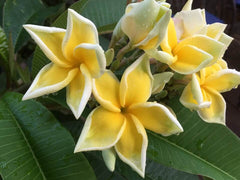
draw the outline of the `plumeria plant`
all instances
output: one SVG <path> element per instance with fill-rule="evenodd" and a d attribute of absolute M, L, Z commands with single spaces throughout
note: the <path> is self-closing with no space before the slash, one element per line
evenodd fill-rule
<path fill-rule="evenodd" d="M 164 0 L 142 0 L 137 1 L 113 0 L 80 0 L 69 7 L 55 20 L 57 11 L 61 12 L 65 7 L 61 4 L 51 7 L 35 1 L 5 0 L 3 10 L 3 28 L 0 33 L 1 86 L 0 113 L 0 179 L 8 180 L 59 179 L 67 180 L 78 179 L 159 179 L 169 180 L 196 179 L 235 180 L 240 179 L 240 140 L 226 125 L 226 103 L 221 93 L 236 88 L 240 83 L 240 72 L 234 69 L 228 69 L 227 63 L 222 57 L 233 39 L 224 32 L 226 25 L 221 23 L 206 24 L 205 9 L 192 9 L 192 0 L 187 0 L 181 11 L 172 15 L 171 5 Z M 29 53 L 35 43 L 37 46 L 32 58 Z M 24 18 L 12 24 L 13 18 L 20 18 L 21 13 Z M 50 22 L 54 23 L 46 26 Z M 28 41 L 31 37 L 33 41 Z"/>

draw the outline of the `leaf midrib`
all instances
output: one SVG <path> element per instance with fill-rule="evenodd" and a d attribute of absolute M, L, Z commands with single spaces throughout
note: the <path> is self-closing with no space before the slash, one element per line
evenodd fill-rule
<path fill-rule="evenodd" d="M 8 103 L 3 100 L 2 102 L 6 105 L 7 109 L 8 112 L 16 124 L 17 128 L 21 131 L 20 132 L 22 135 L 28 147 L 29 148 L 34 160 L 35 160 L 36 163 L 44 179 L 45 180 L 47 180 L 38 161 L 34 152 L 32 149 L 30 144 L 26 136 L 25 135 L 24 131 L 22 130 L 21 126 L 18 122 L 14 115 L 14 113 L 10 111 L 11 109 L 8 104 Z"/>
<path fill-rule="evenodd" d="M 202 158 L 203 157 L 198 156 L 192 152 L 188 150 L 187 150 L 180 146 L 164 138 L 161 138 L 163 137 L 157 135 L 152 132 L 149 131 L 148 133 L 149 133 L 157 138 L 158 138 L 170 144 L 175 147 L 180 149 L 184 152 L 191 155 L 200 160 L 204 162 L 210 166 L 216 169 L 224 174 L 228 176 L 234 180 L 238 180 L 236 178 L 231 175 L 227 172 L 221 169 L 215 165 Z"/>

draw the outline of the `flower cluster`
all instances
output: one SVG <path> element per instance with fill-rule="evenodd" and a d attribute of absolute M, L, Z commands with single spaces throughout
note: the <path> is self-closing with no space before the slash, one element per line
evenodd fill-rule
<path fill-rule="evenodd" d="M 111 63 L 111 58 L 106 64 L 106 57 L 108 57 L 99 44 L 97 29 L 93 23 L 69 8 L 68 13 L 68 21 L 66 29 L 33 25 L 24 25 L 24 27 L 39 46 L 51 62 L 43 67 L 34 80 L 31 86 L 24 96 L 24 100 L 55 92 L 67 86 L 66 100 L 68 105 L 77 119 L 80 117 L 92 93 L 99 104 L 88 116 L 75 148 L 75 152 L 101 150 L 105 162 L 108 168 L 113 172 L 117 153 L 118 157 L 130 166 L 143 177 L 145 173 L 146 153 L 148 142 L 146 129 L 165 136 L 184 132 L 174 113 L 170 108 L 155 101 L 151 102 L 151 95 L 161 92 L 175 73 L 180 74 L 188 80 L 179 101 L 186 107 L 197 111 L 200 117 L 207 122 L 225 124 L 225 114 L 226 104 L 220 93 L 231 90 L 240 84 L 240 72 L 227 68 L 227 64 L 222 58 L 225 51 L 233 39 L 224 33 L 226 25 L 221 23 L 207 24 L 204 10 L 200 9 L 191 10 L 192 0 L 188 0 L 183 9 L 172 17 L 170 5 L 164 1 L 146 0 L 136 3 L 130 3 L 126 8 L 125 13 L 114 29 L 110 45 L 117 52 L 116 59 Z M 130 59 L 134 62 L 124 70 L 120 82 L 113 71 L 126 61 L 126 52 L 132 54 Z M 168 66 L 161 73 L 153 74 L 150 67 L 152 61 L 161 65 Z M 120 42 L 127 39 L 128 41 L 122 49 L 115 48 Z"/>

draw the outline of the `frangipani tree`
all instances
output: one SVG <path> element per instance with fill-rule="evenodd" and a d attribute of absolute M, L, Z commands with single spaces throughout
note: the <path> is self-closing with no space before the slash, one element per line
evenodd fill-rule
<path fill-rule="evenodd" d="M 20 0 L 12 1 L 6 0 L 4 7 L 4 30 L 0 29 L 0 59 L 2 63 L 1 79 L 6 79 L 7 83 L 0 100 L 0 179 L 80 179 L 189 179 L 193 180 L 205 177 L 218 180 L 240 179 L 240 139 L 226 127 L 226 103 L 220 93 L 236 88 L 240 83 L 240 73 L 236 70 L 227 68 L 227 62 L 221 58 L 233 39 L 223 32 L 227 25 L 221 23 L 207 24 L 204 9 L 191 9 L 192 1 L 188 0 L 181 11 L 172 16 L 171 5 L 165 1 L 147 0 L 132 2 L 126 6 L 125 0 L 87 0 L 77 2 L 64 12 L 50 27 L 46 26 L 50 19 L 43 24 L 41 20 L 56 13 L 57 9 L 61 10 L 60 6 L 46 8 L 40 1 Z M 32 61 L 32 83 L 27 69 L 22 69 L 29 66 L 23 52 L 28 52 L 30 46 L 24 46 L 31 36 L 37 46 Z M 18 22 L 11 24 L 13 13 Z M 9 90 L 17 92 L 4 92 Z"/>

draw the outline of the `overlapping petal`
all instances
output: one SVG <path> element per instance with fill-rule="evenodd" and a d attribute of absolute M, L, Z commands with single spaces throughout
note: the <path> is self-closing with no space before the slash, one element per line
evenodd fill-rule
<path fill-rule="evenodd" d="M 115 146 L 116 151 L 119 156 L 121 160 L 128 164 L 130 166 L 143 177 L 144 177 L 145 173 L 146 153 L 148 141 L 146 132 L 144 128 L 137 118 L 132 115 L 128 114 L 129 115 L 126 115 L 127 120 L 126 127 L 121 137 Z"/>
<path fill-rule="evenodd" d="M 211 105 L 211 101 L 207 98 L 205 90 L 200 87 L 199 81 L 195 74 L 193 74 L 193 77 L 191 82 L 187 85 L 183 91 L 181 96 L 180 98 L 180 102 L 186 107 L 190 109 L 197 109 L 201 108 L 208 107 Z"/>
<path fill-rule="evenodd" d="M 89 71 L 93 78 L 96 78 L 103 74 L 106 66 L 106 61 L 103 49 L 101 47 L 99 44 L 95 44 L 83 43 L 75 47 L 74 52 L 74 58 L 78 59 L 77 60 L 76 63 L 82 63 L 86 65 Z"/>
<path fill-rule="evenodd" d="M 206 108 L 202 108 L 198 110 L 198 113 L 201 118 L 205 121 L 211 123 L 217 123 L 225 125 L 225 120 L 226 104 L 224 99 L 221 95 L 220 93 L 213 89 L 207 88 L 205 88 L 206 95 L 208 99 L 209 102 L 211 102 L 211 104 L 210 106 Z"/>
<path fill-rule="evenodd" d="M 225 70 L 221 70 L 207 77 L 205 81 L 204 86 L 217 90 L 219 92 L 224 92 L 229 91 L 233 88 L 236 88 L 240 83 L 240 72 L 236 71 L 237 70 L 227 69 L 223 69 Z"/>
<path fill-rule="evenodd" d="M 195 46 L 191 45 L 185 45 L 176 53 L 177 57 L 177 60 L 172 64 L 170 64 L 171 69 L 172 69 L 177 72 L 183 74 L 191 74 L 197 72 L 201 69 L 207 65 L 212 61 L 214 57 L 210 54 L 200 49 Z"/>
<path fill-rule="evenodd" d="M 212 38 L 218 40 L 224 32 L 225 29 L 227 25 L 226 24 L 218 23 L 214 23 L 212 24 L 207 26 L 207 32 L 206 34 L 207 36 Z"/>
<path fill-rule="evenodd" d="M 183 129 L 180 124 L 177 120 L 175 116 L 164 106 L 157 103 L 148 102 L 144 103 L 141 103 L 134 105 L 130 107 L 128 112 L 132 114 L 137 117 L 137 118 L 145 128 L 157 133 L 167 136 L 174 134 L 179 133 L 183 131 Z"/>
<path fill-rule="evenodd" d="M 117 78 L 111 71 L 107 70 L 106 70 L 104 74 L 100 77 L 96 79 L 93 80 L 93 93 L 98 102 L 105 108 L 111 111 L 117 112 L 121 112 L 120 111 L 119 90 L 120 84 Z"/>
<path fill-rule="evenodd" d="M 130 66 L 126 69 L 122 77 L 120 84 L 120 102 L 122 107 L 126 107 L 133 104 L 137 103 L 146 102 L 150 96 L 151 94 L 153 79 L 151 74 L 148 56 L 144 55 L 138 59 Z"/>
<path fill-rule="evenodd" d="M 77 68 L 71 69 L 63 68 L 52 63 L 49 63 L 42 68 L 35 78 L 32 84 L 28 90 L 23 97 L 23 100 L 25 100 L 37 97 L 55 92 L 67 86 L 74 78 L 77 74 L 79 70 Z"/>
<path fill-rule="evenodd" d="M 89 20 L 80 15 L 73 10 L 69 9 L 68 10 L 68 17 L 66 34 L 63 40 L 62 47 L 61 46 L 62 51 L 66 58 L 70 60 L 74 63 L 75 59 L 73 54 L 74 52 L 75 47 L 82 43 L 85 43 L 98 44 L 98 35 L 97 30 L 94 24 Z"/>
<path fill-rule="evenodd" d="M 67 68 L 67 67 L 71 67 L 71 65 L 67 59 L 66 59 L 61 50 L 61 45 L 66 32 L 66 30 L 59 28 L 51 27 L 47 27 L 35 25 L 25 25 L 23 26 L 38 45 L 47 57 L 54 63 L 59 66 Z"/>
<path fill-rule="evenodd" d="M 178 33 L 178 39 L 181 40 L 185 38 L 189 37 L 198 32 L 206 25 L 205 14 L 204 10 L 198 9 L 193 9 L 195 10 L 187 11 L 182 11 L 178 13 L 174 16 L 174 19 L 176 27 L 180 33 Z"/>
<path fill-rule="evenodd" d="M 66 96 L 68 106 L 69 106 L 73 113 L 77 120 L 79 118 L 85 107 L 91 94 L 92 88 L 92 79 L 90 74 L 88 71 L 88 70 L 84 64 L 83 63 L 80 67 L 80 70 L 75 77 L 70 83 L 67 87 L 67 98 Z"/>
<path fill-rule="evenodd" d="M 178 53 L 184 46 L 191 45 L 213 56 L 213 57 L 209 65 L 214 63 L 223 56 L 224 51 L 226 50 L 226 46 L 222 43 L 216 40 L 206 36 L 202 35 L 194 35 L 190 37 L 185 39 L 179 43 L 178 44 L 173 51 L 174 54 L 178 54 Z"/>
<path fill-rule="evenodd" d="M 102 150 L 110 148 L 116 144 L 118 142 L 122 135 L 125 130 L 126 124 L 126 120 L 124 116 L 120 113 L 114 112 L 109 111 L 104 108 L 100 106 L 94 110 L 90 113 L 84 125 L 83 129 L 76 146 L 74 152 L 88 151 L 93 150 Z"/>

